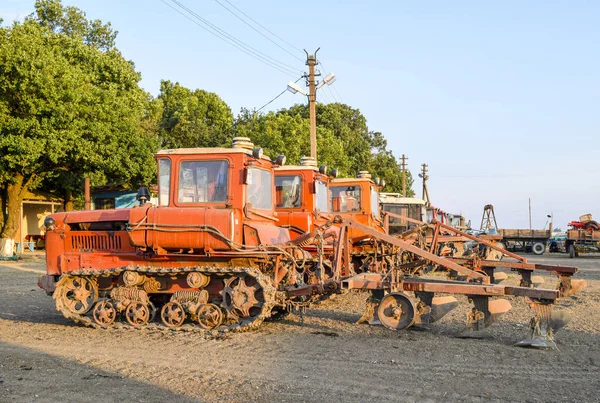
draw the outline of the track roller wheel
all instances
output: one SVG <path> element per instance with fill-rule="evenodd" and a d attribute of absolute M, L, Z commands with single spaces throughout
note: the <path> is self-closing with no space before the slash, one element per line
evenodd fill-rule
<path fill-rule="evenodd" d="M 409 297 L 402 293 L 390 293 L 383 298 L 377 309 L 377 315 L 381 323 L 387 328 L 395 330 L 399 330 L 407 328 L 413 325 L 415 318 L 416 307 L 413 301 Z"/>
<path fill-rule="evenodd" d="M 125 315 L 126 319 L 129 324 L 135 327 L 140 327 L 145 326 L 148 322 L 150 318 L 150 312 L 148 306 L 142 302 L 138 301 L 134 301 L 126 306 Z"/>
<path fill-rule="evenodd" d="M 211 303 L 203 304 L 198 308 L 196 313 L 198 324 L 204 329 L 210 330 L 220 326 L 223 321 L 223 314 L 220 308 L 216 305 Z"/>
<path fill-rule="evenodd" d="M 99 300 L 95 305 L 92 312 L 93 318 L 96 323 L 101 326 L 106 327 L 110 326 L 114 322 L 116 318 L 117 312 L 115 306 L 111 300 Z"/>
<path fill-rule="evenodd" d="M 172 301 L 165 304 L 161 310 L 161 317 L 162 321 L 167 327 L 171 328 L 175 328 L 180 327 L 183 323 L 186 317 L 185 311 L 183 307 L 178 301 Z"/>

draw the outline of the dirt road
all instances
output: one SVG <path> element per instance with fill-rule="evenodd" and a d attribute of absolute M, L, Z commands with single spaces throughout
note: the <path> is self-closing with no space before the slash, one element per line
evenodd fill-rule
<path fill-rule="evenodd" d="M 543 351 L 514 348 L 513 344 L 526 336 L 531 313 L 524 301 L 512 299 L 513 309 L 489 329 L 493 337 L 487 340 L 465 340 L 452 337 L 462 328 L 468 306 L 466 298 L 460 299 L 461 305 L 429 331 L 392 331 L 379 327 L 353 324 L 361 315 L 366 295 L 355 293 L 336 297 L 301 316 L 291 315 L 278 322 L 266 323 L 257 331 L 230 335 L 220 340 L 208 340 L 191 333 L 165 331 L 97 330 L 72 324 L 55 311 L 52 299 L 36 286 L 37 274 L 45 269 L 42 261 L 28 260 L 15 263 L 0 262 L 0 401 L 145 402 L 182 401 L 324 401 L 365 402 L 398 401 L 600 401 L 600 257 L 571 259 L 547 255 L 542 258 L 529 257 L 529 261 L 580 266 L 579 278 L 588 280 L 588 288 L 559 304 L 572 313 L 572 321 L 557 336 L 558 351 Z M 556 280 L 548 276 L 544 287 L 553 288 Z"/>

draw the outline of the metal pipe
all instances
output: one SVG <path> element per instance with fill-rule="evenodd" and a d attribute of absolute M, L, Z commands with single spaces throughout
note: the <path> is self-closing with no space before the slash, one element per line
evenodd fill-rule
<path fill-rule="evenodd" d="M 90 183 L 90 179 L 86 177 L 84 180 L 84 189 L 85 197 L 84 210 L 91 210 L 91 200 Z"/>

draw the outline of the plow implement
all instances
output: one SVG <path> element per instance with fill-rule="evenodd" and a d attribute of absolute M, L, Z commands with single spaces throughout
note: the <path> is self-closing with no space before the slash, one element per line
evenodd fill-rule
<path fill-rule="evenodd" d="M 458 337 L 480 338 L 485 336 L 485 330 L 512 307 L 506 296 L 526 298 L 534 314 L 531 320 L 530 335 L 517 346 L 544 348 L 555 347 L 553 340 L 554 333 L 568 322 L 568 313 L 552 310 L 557 298 L 571 295 L 585 286 L 584 280 L 571 280 L 578 268 L 530 264 L 524 258 L 498 248 L 500 252 L 515 258 L 517 262 L 478 260 L 473 265 L 473 260 L 443 257 L 414 245 L 411 241 L 379 232 L 354 220 L 336 216 L 332 222 L 341 229 L 333 260 L 333 278 L 329 280 L 330 289 L 353 290 L 367 290 L 373 293 L 370 303 L 373 316 L 369 323 L 379 322 L 387 328 L 399 330 L 415 326 L 426 328 L 458 306 L 455 296 L 460 295 L 467 297 L 472 306 L 467 315 L 464 331 Z M 370 236 L 381 258 L 377 264 L 370 266 L 371 270 L 360 273 L 348 273 L 348 265 L 344 263 L 351 261 L 352 247 L 347 235 L 350 228 Z M 457 272 L 460 279 L 446 279 L 425 277 L 413 271 L 416 264 L 438 265 L 449 271 Z M 519 286 L 495 284 L 492 271 L 496 266 L 508 267 L 519 272 L 521 279 Z M 531 273 L 536 270 L 554 273 L 559 277 L 559 287 L 555 289 L 534 288 Z M 481 240 L 442 224 L 436 223 L 435 227 L 468 239 Z M 409 252 L 412 260 L 400 259 Z M 494 244 L 489 243 L 490 247 L 497 248 Z"/>

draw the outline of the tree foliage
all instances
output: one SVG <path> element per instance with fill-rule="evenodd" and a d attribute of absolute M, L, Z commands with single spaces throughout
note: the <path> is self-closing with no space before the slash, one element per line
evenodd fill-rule
<path fill-rule="evenodd" d="M 217 147 L 227 144 L 234 119 L 230 108 L 218 95 L 200 89 L 192 90 L 170 81 L 161 81 L 160 94 L 158 98 L 162 103 L 162 113 L 159 120 L 159 130 L 163 148 Z"/>
<path fill-rule="evenodd" d="M 26 191 L 38 188 L 46 180 L 69 191 L 77 188 L 86 175 L 92 176 L 94 185 L 108 182 L 131 183 L 150 180 L 155 174 L 152 154 L 157 148 L 156 138 L 146 132 L 142 123 L 151 112 L 149 96 L 138 86 L 140 75 L 114 46 L 115 31 L 98 21 L 86 21 L 84 13 L 73 7 L 63 7 L 59 0 L 37 0 L 36 12 L 21 23 L 15 23 L 9 28 L 0 28 L 0 153 L 3 157 L 0 161 L 0 184 L 3 197 L 11 207 Z M 14 237 L 15 227 L 6 216 L 1 238 Z"/>
<path fill-rule="evenodd" d="M 358 171 L 369 170 L 374 177 L 386 179 L 386 191 L 401 191 L 401 171 L 397 159 L 387 147 L 387 141 L 380 132 L 369 131 L 365 117 L 360 111 L 344 104 L 317 104 L 317 152 L 319 163 L 338 169 L 342 176 L 355 176 Z M 261 115 L 243 109 L 234 124 L 234 135 L 249 137 L 269 155 L 286 154 L 289 164 L 299 164 L 301 156 L 310 155 L 309 125 L 309 111 L 307 105 L 295 105 L 287 109 Z M 412 178 L 408 172 L 407 181 L 408 194 L 412 195 Z"/>

